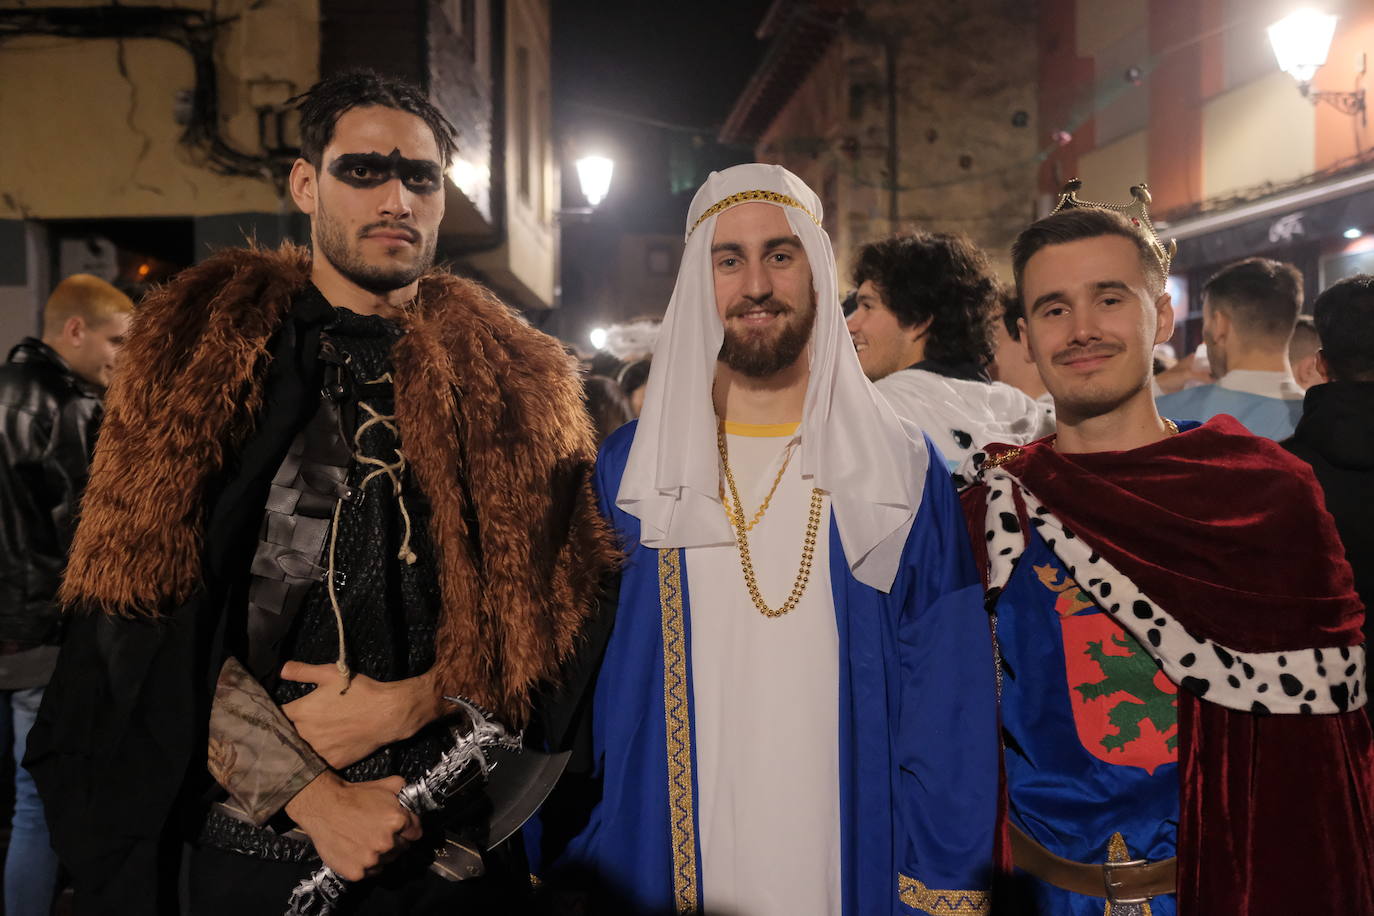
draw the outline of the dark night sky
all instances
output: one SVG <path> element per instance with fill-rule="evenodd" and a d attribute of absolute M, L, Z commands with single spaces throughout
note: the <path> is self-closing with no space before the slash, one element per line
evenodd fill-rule
<path fill-rule="evenodd" d="M 555 0 L 552 5 L 553 93 L 558 133 L 571 157 L 601 150 L 617 161 L 612 191 L 595 218 L 619 225 L 621 229 L 679 232 L 691 194 L 670 193 L 668 161 L 672 145 L 692 144 L 692 133 L 668 131 L 591 110 L 587 106 L 700 129 L 695 145 L 714 168 L 751 158 L 747 149 L 724 150 L 713 147 L 715 132 L 730 110 L 767 46 L 753 35 L 769 5 L 769 0 L 668 0 Z M 570 160 L 564 163 L 565 206 L 583 204 Z"/>
<path fill-rule="evenodd" d="M 768 0 L 710 0 L 655 2 L 642 0 L 563 0 L 553 3 L 554 80 L 560 103 L 585 102 L 650 117 L 704 126 L 721 122 L 758 60 L 764 44 L 753 36 L 768 6 Z"/>

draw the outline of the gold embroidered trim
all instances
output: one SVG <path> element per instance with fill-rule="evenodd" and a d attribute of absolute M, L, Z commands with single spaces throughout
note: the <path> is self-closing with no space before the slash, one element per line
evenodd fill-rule
<path fill-rule="evenodd" d="M 669 814 L 674 870 L 674 889 L 676 912 L 680 914 L 697 914 L 699 901 L 693 792 L 692 738 L 689 710 L 686 639 L 682 597 L 680 550 L 664 549 L 659 551 L 659 580 L 664 662 L 664 699 L 668 777 Z"/>
<path fill-rule="evenodd" d="M 928 888 L 919 880 L 899 874 L 898 891 L 901 902 L 931 916 L 946 916 L 951 913 L 959 916 L 982 915 L 991 913 L 990 893 L 982 891 L 952 890 L 936 890 Z"/>
<path fill-rule="evenodd" d="M 1021 449 L 1008 449 L 1000 455 L 994 455 L 982 463 L 982 467 L 1001 467 L 1009 461 L 1017 459 L 1021 456 Z"/>
<path fill-rule="evenodd" d="M 761 201 L 793 207 L 806 214 L 815 224 L 820 225 L 820 220 L 805 207 L 792 197 L 778 192 L 763 190 L 751 190 L 741 192 L 728 196 L 710 207 L 696 220 L 688 234 L 690 236 L 703 221 L 737 204 L 752 201 Z"/>

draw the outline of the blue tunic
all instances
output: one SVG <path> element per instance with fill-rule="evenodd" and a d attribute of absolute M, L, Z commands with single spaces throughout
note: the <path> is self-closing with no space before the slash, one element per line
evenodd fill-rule
<path fill-rule="evenodd" d="M 997 635 L 1003 662 L 1001 705 L 1011 822 L 1051 852 L 1080 863 L 1107 862 L 1114 834 L 1118 836 L 1126 858 L 1166 859 L 1175 854 L 1178 824 L 1177 691 L 1139 644 L 1080 589 L 1035 530 L 997 603 Z M 1103 916 L 1105 900 L 1065 891 L 1031 878 L 1038 913 L 1056 916 Z M 1173 894 L 1151 900 L 1151 916 L 1175 916 Z"/>
<path fill-rule="evenodd" d="M 843 914 L 986 913 L 997 791 L 997 751 L 994 679 L 989 626 L 960 508 L 939 454 L 934 448 L 922 500 L 896 579 L 886 595 L 857 581 L 850 572 L 835 525 L 830 528 L 831 580 L 839 639 L 839 789 Z M 616 622 L 599 675 L 593 706 L 594 752 L 603 793 L 586 826 L 561 855 L 557 866 L 590 870 L 639 912 L 697 912 L 703 899 L 697 824 L 689 602 L 682 550 L 652 550 L 639 544 L 639 520 L 613 507 L 636 427 L 631 423 L 608 438 L 598 461 L 596 480 L 603 510 L 631 550 L 623 574 Z M 745 735 L 739 753 L 748 753 Z"/>

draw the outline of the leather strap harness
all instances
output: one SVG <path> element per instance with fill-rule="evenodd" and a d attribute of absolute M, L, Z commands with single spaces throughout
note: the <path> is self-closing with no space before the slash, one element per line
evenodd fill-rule
<path fill-rule="evenodd" d="M 354 404 L 350 374 L 327 337 L 322 339 L 320 357 L 326 366 L 319 407 L 310 422 L 298 433 L 271 483 L 260 537 L 251 565 L 247 621 L 249 650 L 245 665 L 259 679 L 275 675 L 280 662 L 282 643 L 311 586 L 324 580 L 327 570 L 320 565 L 337 502 L 356 497 L 346 480 L 353 457 L 345 431 L 349 418 L 344 415 Z M 342 572 L 336 573 L 335 588 L 344 587 Z"/>

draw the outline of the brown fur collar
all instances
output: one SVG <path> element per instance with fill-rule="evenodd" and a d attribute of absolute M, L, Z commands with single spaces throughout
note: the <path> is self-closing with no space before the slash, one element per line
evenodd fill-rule
<path fill-rule="evenodd" d="M 597 511 L 588 476 L 595 448 L 574 368 L 557 342 L 527 325 L 481 285 L 437 271 L 421 280 L 420 305 L 393 351 L 399 430 L 417 482 L 432 504 L 431 536 L 437 549 L 444 610 L 437 637 L 436 664 L 443 690 L 466 695 L 518 722 L 526 718 L 532 688 L 556 676 L 594 605 L 601 578 L 617 559 L 612 537 Z M 64 603 L 131 617 L 153 616 L 186 600 L 199 584 L 207 484 L 250 433 L 261 402 L 268 342 L 309 277 L 310 261 L 305 250 L 286 245 L 278 250 L 228 249 L 183 272 L 142 304 L 106 402 L 106 413 L 61 596 Z M 482 570 L 472 562 L 457 471 L 465 455 L 481 540 Z"/>

